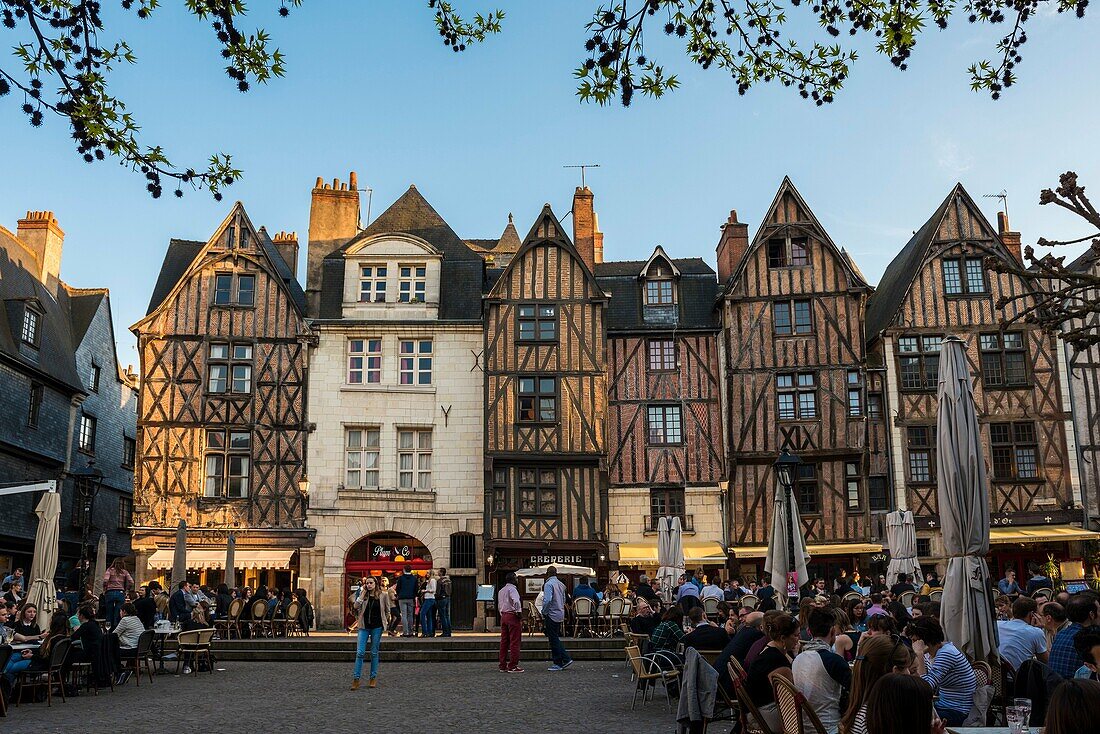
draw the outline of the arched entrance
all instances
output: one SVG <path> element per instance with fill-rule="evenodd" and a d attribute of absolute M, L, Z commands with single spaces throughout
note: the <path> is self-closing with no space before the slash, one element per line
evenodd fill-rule
<path fill-rule="evenodd" d="M 350 625 L 351 595 L 358 590 L 361 578 L 368 576 L 380 577 L 387 576 L 392 581 L 409 565 L 415 574 L 424 576 L 433 568 L 431 555 L 426 545 L 414 537 L 399 532 L 380 531 L 363 537 L 350 547 L 345 558 L 344 590 L 345 626 Z"/>

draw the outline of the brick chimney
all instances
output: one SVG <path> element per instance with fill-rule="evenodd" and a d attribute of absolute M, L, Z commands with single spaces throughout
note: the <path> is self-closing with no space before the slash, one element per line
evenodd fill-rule
<path fill-rule="evenodd" d="M 1021 242 L 1021 233 L 1017 231 L 1010 231 L 1007 212 L 998 212 L 998 233 L 1000 238 L 1005 246 L 1013 255 L 1020 264 L 1024 265 Z"/>
<path fill-rule="evenodd" d="M 593 205 L 593 192 L 586 186 L 576 188 L 573 200 L 572 212 L 573 216 L 573 242 L 581 257 L 589 268 L 593 269 L 596 262 L 596 235 L 598 227 Z M 600 240 L 601 260 L 602 258 L 602 234 Z"/>
<path fill-rule="evenodd" d="M 718 278 L 721 283 L 726 283 L 735 271 L 748 247 L 748 225 L 738 221 L 736 210 L 731 210 L 728 221 L 721 226 L 721 234 L 717 249 Z"/>
<path fill-rule="evenodd" d="M 290 232 L 280 231 L 271 239 L 276 249 L 295 277 L 297 277 L 297 272 L 299 245 L 296 232 Z"/>
<path fill-rule="evenodd" d="M 312 195 L 307 248 L 307 268 L 306 285 L 307 303 L 311 316 L 319 312 L 322 266 L 325 256 L 343 245 L 359 232 L 360 200 L 356 173 L 351 171 L 347 184 L 336 178 L 330 185 L 318 177 Z"/>
<path fill-rule="evenodd" d="M 63 246 L 64 235 L 52 211 L 28 211 L 25 218 L 18 220 L 17 237 L 33 255 L 36 261 L 37 272 L 34 273 L 44 285 L 56 294 L 58 285 Z"/>
<path fill-rule="evenodd" d="M 594 231 L 593 235 L 594 249 L 594 262 L 598 264 L 604 261 L 603 239 L 604 235 L 600 229 L 598 215 L 598 213 L 593 212 Z"/>

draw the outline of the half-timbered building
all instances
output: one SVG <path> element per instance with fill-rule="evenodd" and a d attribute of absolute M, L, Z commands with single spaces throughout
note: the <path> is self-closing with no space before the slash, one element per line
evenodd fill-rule
<path fill-rule="evenodd" d="M 887 268 L 867 311 L 867 338 L 886 371 L 885 407 L 888 415 L 896 505 L 914 512 L 918 530 L 918 551 L 922 564 L 940 565 L 944 554 L 937 526 L 936 467 L 936 425 L 940 346 L 945 336 L 956 336 L 966 342 L 990 482 L 992 572 L 998 574 L 1010 565 L 1024 577 L 1028 560 L 1046 561 L 1047 551 L 1063 558 L 1070 550 L 1063 541 L 1076 535 L 1084 518 L 1079 491 L 1075 486 L 1068 447 L 1073 434 L 1062 378 L 1063 363 L 1057 338 L 1024 321 L 1011 322 L 1021 304 L 1015 301 L 1002 310 L 997 301 L 1026 292 L 1032 285 L 1014 274 L 993 272 L 986 266 L 987 258 L 1020 261 L 1020 234 L 1008 231 L 1007 220 L 995 231 L 961 184 L 955 186 Z"/>
<path fill-rule="evenodd" d="M 349 593 L 364 575 L 397 574 L 407 565 L 420 575 L 444 566 L 452 579 L 451 621 L 457 629 L 473 627 L 484 515 L 483 412 L 484 391 L 482 306 L 483 260 L 454 231 L 413 185 L 366 228 L 359 231 L 357 206 L 341 213 L 348 198 L 347 188 L 319 184 L 313 191 L 309 248 L 332 248 L 310 252 L 311 278 L 321 278 L 320 285 L 308 284 L 320 297 L 312 323 L 318 335 L 310 370 L 311 420 L 316 428 L 310 442 L 310 525 L 318 530 L 315 548 L 304 553 L 306 572 L 312 579 L 319 626 L 331 628 L 343 627 Z M 327 237 L 323 229 L 349 233 L 343 238 Z"/>
<path fill-rule="evenodd" d="M 131 328 L 138 339 L 142 378 L 138 409 L 138 464 L 136 473 L 133 542 L 140 580 L 170 575 L 178 521 L 186 521 L 189 575 L 210 584 L 222 578 L 228 536 L 235 534 L 238 580 L 287 588 L 296 580 L 299 549 L 312 545 L 314 532 L 306 527 L 306 402 L 308 346 L 313 338 L 305 317 L 305 297 L 295 277 L 297 241 L 293 235 L 279 234 L 273 241 L 263 229 L 256 230 L 239 202 L 207 241 L 171 240 L 145 317 Z"/>
<path fill-rule="evenodd" d="M 607 493 L 605 425 L 607 390 L 605 347 L 607 298 L 594 277 L 597 247 L 602 248 L 602 238 L 595 226 L 589 189 L 578 188 L 574 201 L 574 241 L 570 239 L 548 204 L 544 207 L 506 269 L 492 273 L 494 283 L 485 300 L 485 530 L 487 561 L 496 575 L 534 563 L 570 563 L 593 567 L 604 574 L 607 561 Z"/>
<path fill-rule="evenodd" d="M 609 535 L 620 569 L 657 570 L 656 530 L 659 517 L 680 516 L 684 533 L 685 561 L 690 568 L 724 569 L 726 536 L 721 483 L 725 476 L 725 455 L 722 424 L 718 313 L 714 307 L 719 285 L 714 270 L 698 258 L 672 259 L 658 246 L 647 261 L 607 262 L 595 264 L 597 283 L 610 299 L 607 315 L 608 418 L 607 422 Z"/>
<path fill-rule="evenodd" d="M 771 526 L 777 483 L 773 463 L 784 448 L 802 460 L 793 489 L 812 559 L 809 575 L 835 578 L 840 568 L 869 567 L 870 554 L 881 550 L 875 515 L 890 509 L 886 481 L 887 458 L 879 433 L 881 406 L 875 402 L 873 375 L 867 370 L 862 321 L 871 289 L 846 253 L 834 243 L 790 180 L 785 178 L 750 244 L 747 229 L 733 211 L 724 227 L 718 247 L 719 276 L 724 286 L 720 302 L 727 386 L 726 416 L 729 447 L 729 528 L 734 570 L 749 576 L 761 572 Z"/>

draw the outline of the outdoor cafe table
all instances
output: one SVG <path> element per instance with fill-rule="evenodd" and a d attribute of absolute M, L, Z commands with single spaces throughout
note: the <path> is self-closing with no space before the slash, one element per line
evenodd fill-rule
<path fill-rule="evenodd" d="M 39 648 L 41 643 L 16 643 L 9 646 L 15 652 L 26 650 L 35 650 Z"/>
<path fill-rule="evenodd" d="M 948 734 L 1009 734 L 1010 729 L 1007 727 L 955 727 L 949 726 L 947 729 Z M 1032 732 L 1041 731 L 1041 728 L 1031 727 L 1028 731 Z"/>

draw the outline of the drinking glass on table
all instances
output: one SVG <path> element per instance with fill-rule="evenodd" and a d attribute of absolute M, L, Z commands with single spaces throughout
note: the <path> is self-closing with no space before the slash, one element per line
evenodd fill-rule
<path fill-rule="evenodd" d="M 1028 730 L 1028 717 L 1029 711 L 1023 707 L 1012 705 L 1006 707 L 1006 717 L 1008 725 L 1009 734 L 1027 734 Z"/>
<path fill-rule="evenodd" d="M 1032 703 L 1029 698 L 1019 697 L 1013 699 L 1013 705 L 1023 711 L 1023 721 L 1025 727 L 1029 724 L 1032 707 Z"/>

